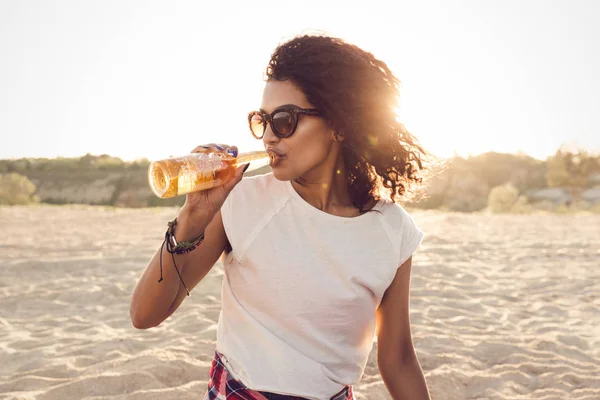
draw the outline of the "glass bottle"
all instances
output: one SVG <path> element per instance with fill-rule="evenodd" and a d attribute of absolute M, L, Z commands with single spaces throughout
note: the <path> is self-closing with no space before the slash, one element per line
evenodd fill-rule
<path fill-rule="evenodd" d="M 193 153 L 188 155 L 155 161 L 150 164 L 148 171 L 149 184 L 154 194 L 160 198 L 168 198 L 208 189 L 221 185 L 231 178 L 239 165 L 254 161 L 262 161 L 251 164 L 247 172 L 268 164 L 269 154 L 265 151 L 252 151 L 238 154 L 238 157 L 220 152 Z"/>

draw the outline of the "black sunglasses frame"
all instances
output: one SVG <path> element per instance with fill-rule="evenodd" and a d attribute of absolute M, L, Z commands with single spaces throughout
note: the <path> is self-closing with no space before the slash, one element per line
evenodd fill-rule
<path fill-rule="evenodd" d="M 261 140 L 264 136 L 266 130 L 267 124 L 271 125 L 271 129 L 276 136 L 280 138 L 288 138 L 294 134 L 298 125 L 300 115 L 317 116 L 321 116 L 320 110 L 314 109 L 306 109 L 295 106 L 283 106 L 277 108 L 269 114 L 262 111 L 253 111 L 249 113 L 248 118 L 249 127 L 252 134 L 256 139 Z M 292 127 L 289 134 L 280 134 L 272 122 L 275 115 L 281 112 L 287 112 L 292 116 L 293 120 Z M 263 133 L 258 137 L 252 128 L 252 118 L 256 115 L 260 115 L 262 119 Z"/>

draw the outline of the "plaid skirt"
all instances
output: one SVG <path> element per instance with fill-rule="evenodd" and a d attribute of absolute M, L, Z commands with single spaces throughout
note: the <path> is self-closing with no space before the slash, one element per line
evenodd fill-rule
<path fill-rule="evenodd" d="M 255 391 L 247 387 L 241 382 L 232 377 L 223 363 L 218 352 L 215 352 L 215 356 L 212 362 L 210 372 L 210 376 L 208 384 L 208 390 L 204 397 L 204 400 L 309 400 L 303 397 L 279 394 L 261 391 Z M 331 400 L 354 400 L 352 386 L 346 386 L 343 390 L 331 397 Z"/>

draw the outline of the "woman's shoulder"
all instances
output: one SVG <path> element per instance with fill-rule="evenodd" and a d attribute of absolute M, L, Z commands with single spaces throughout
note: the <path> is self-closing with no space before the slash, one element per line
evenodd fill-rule
<path fill-rule="evenodd" d="M 240 185 L 243 184 L 247 186 L 266 188 L 275 185 L 279 182 L 279 184 L 283 182 L 279 181 L 274 177 L 272 172 L 267 173 L 259 175 L 245 176 L 240 183 Z"/>
<path fill-rule="evenodd" d="M 408 212 L 400 203 L 394 202 L 386 198 L 382 198 L 379 202 L 378 208 L 387 216 L 402 218 L 410 215 Z"/>
<path fill-rule="evenodd" d="M 280 194 L 286 190 L 285 182 L 279 181 L 270 173 L 267 174 L 245 177 L 237 184 L 227 198 L 221 209 L 224 228 L 229 241 L 233 248 L 232 257 L 242 257 L 249 243 L 247 238 L 254 237 L 281 208 L 285 204 L 287 197 Z"/>
<path fill-rule="evenodd" d="M 285 186 L 284 182 L 277 180 L 270 171 L 266 174 L 244 177 L 238 185 L 237 184 L 233 191 L 242 192 L 244 197 L 254 195 L 263 197 L 280 192 L 285 191 Z"/>
<path fill-rule="evenodd" d="M 286 190 L 285 183 L 276 179 L 271 172 L 266 174 L 244 177 L 234 188 L 228 197 L 228 202 L 237 206 L 254 207 L 269 207 L 273 201 L 276 202 L 284 197 Z"/>
<path fill-rule="evenodd" d="M 391 226 L 401 230 L 407 227 L 415 227 L 416 225 L 413 218 L 409 212 L 402 204 L 393 202 L 388 199 L 381 199 L 379 205 L 379 209 L 383 215 L 383 219 Z"/>

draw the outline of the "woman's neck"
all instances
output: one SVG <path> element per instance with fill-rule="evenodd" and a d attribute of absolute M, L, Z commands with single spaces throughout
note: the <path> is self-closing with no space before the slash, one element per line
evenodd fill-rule
<path fill-rule="evenodd" d="M 342 216 L 353 216 L 357 214 L 357 210 L 353 205 L 348 190 L 348 182 L 346 169 L 340 152 L 334 159 L 326 159 L 324 163 L 300 177 L 292 181 L 292 186 L 304 200 L 316 208 L 330 214 Z"/>

